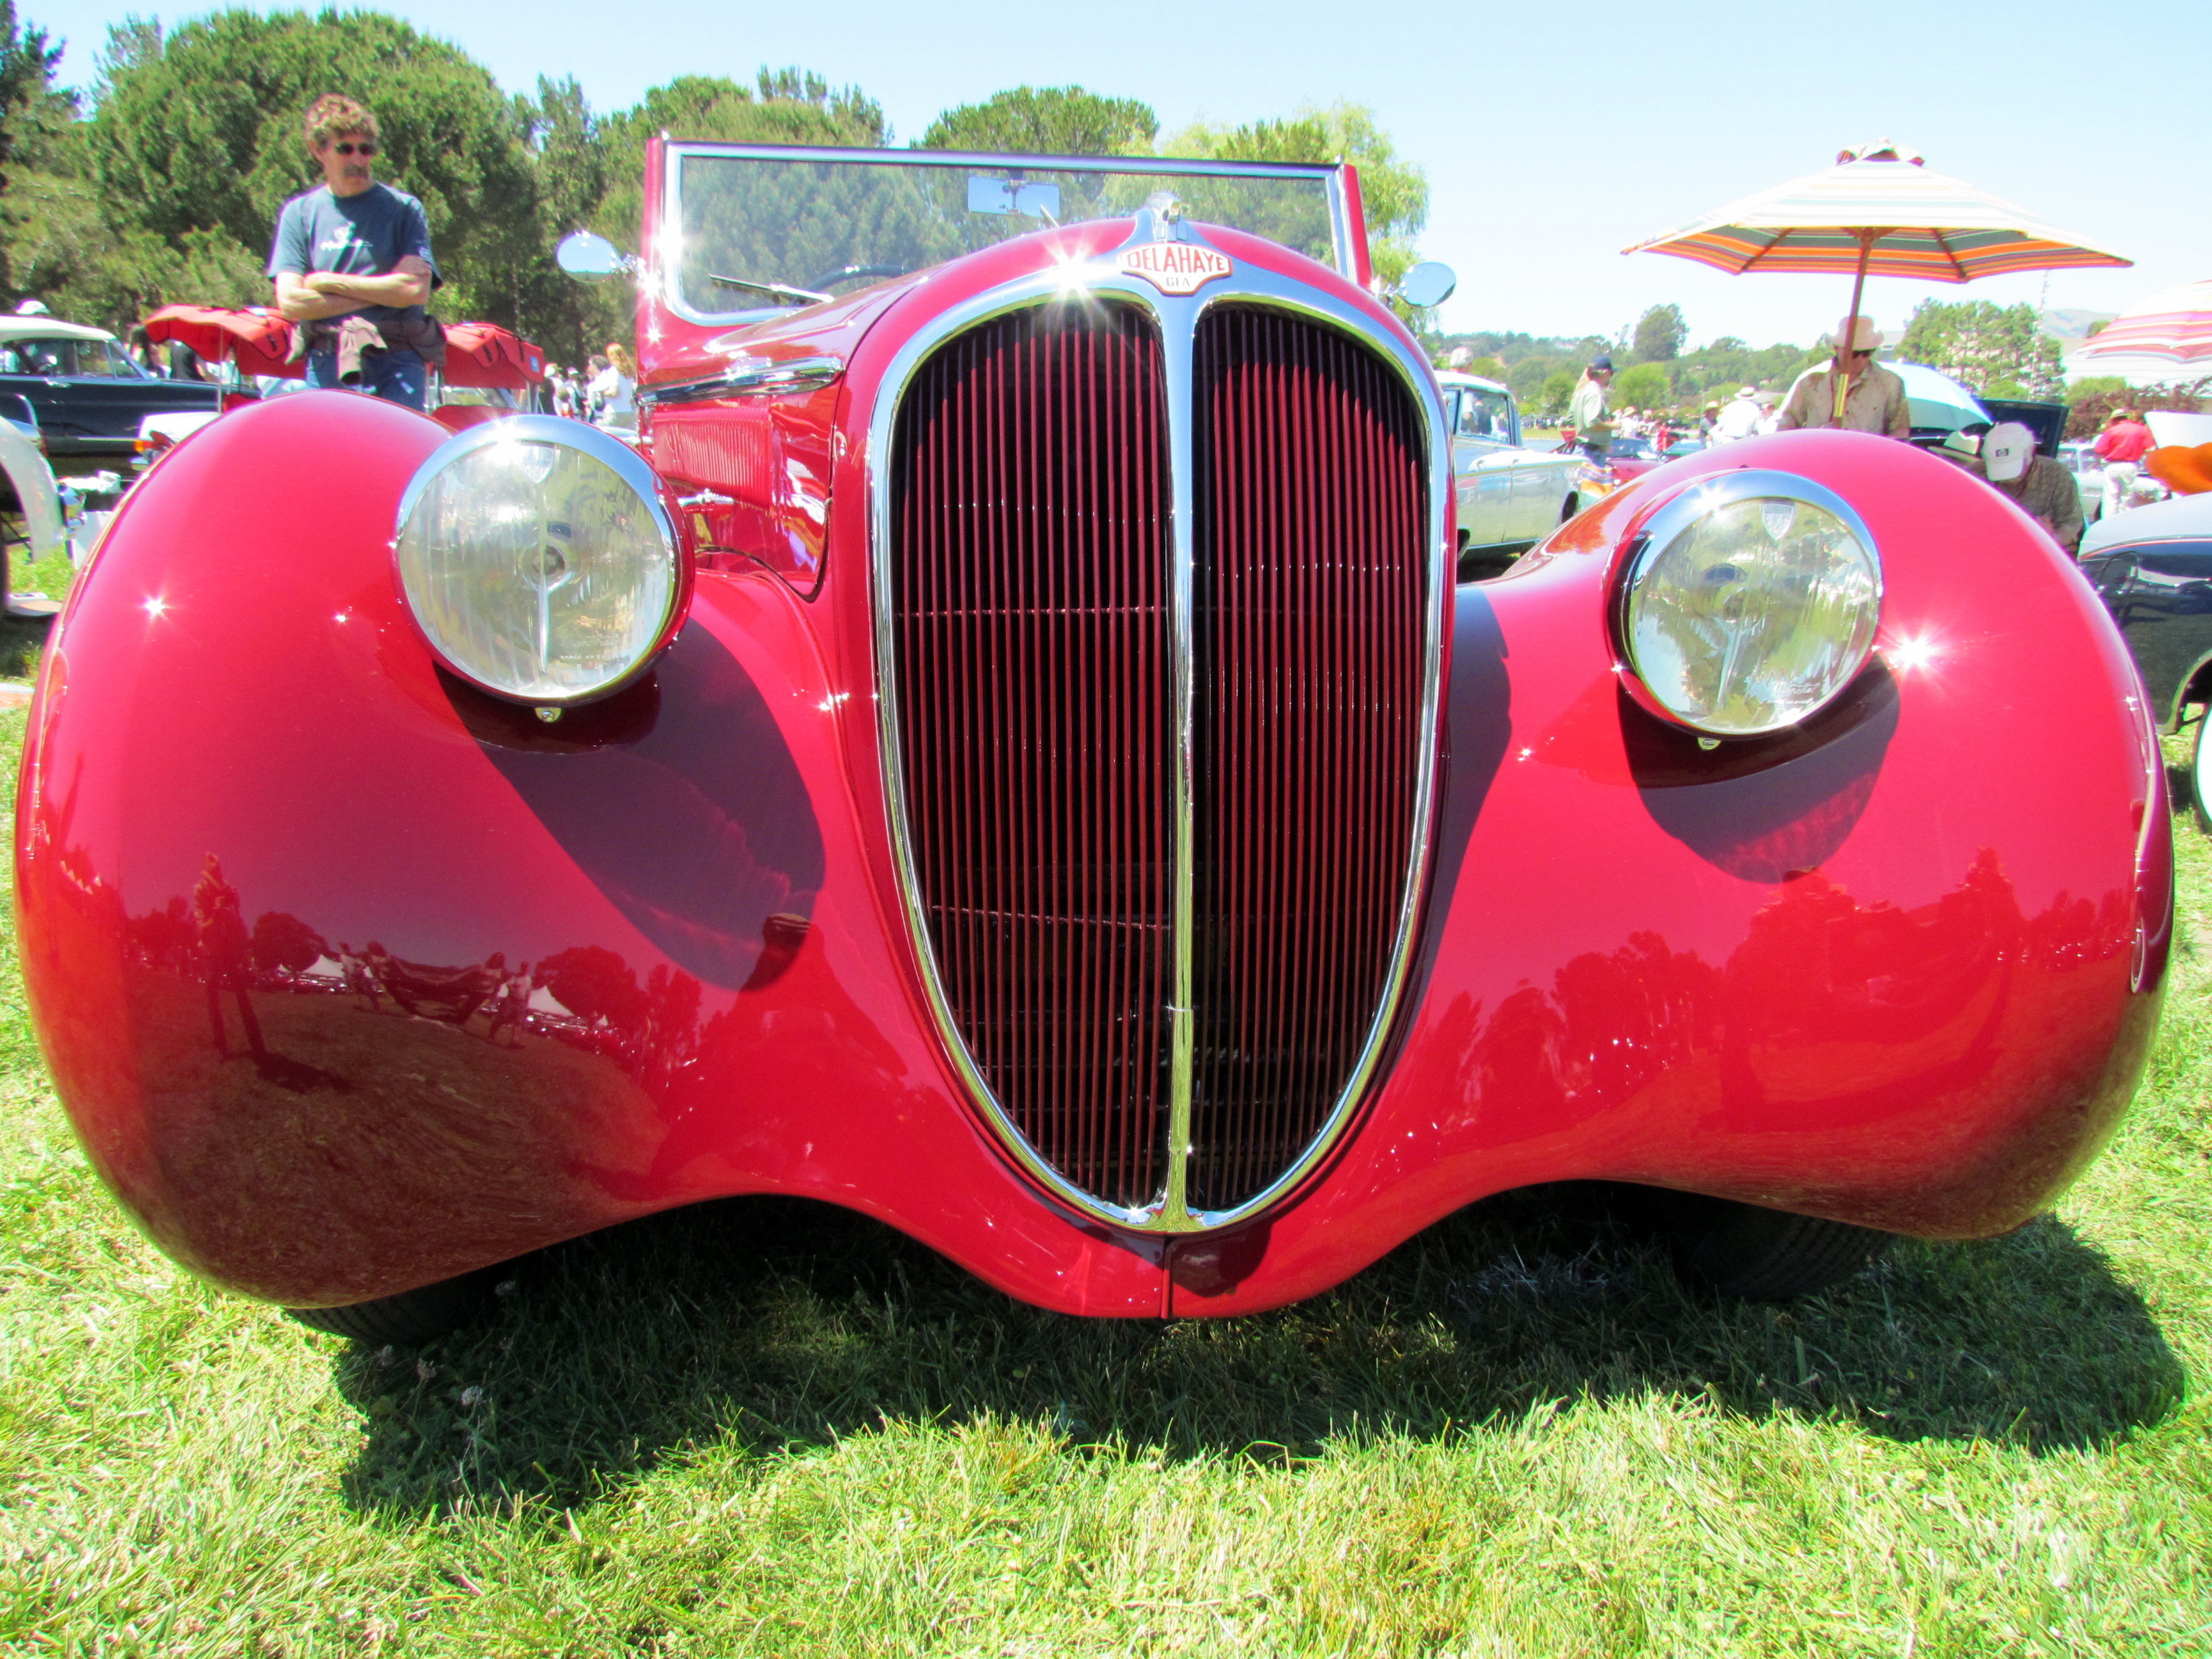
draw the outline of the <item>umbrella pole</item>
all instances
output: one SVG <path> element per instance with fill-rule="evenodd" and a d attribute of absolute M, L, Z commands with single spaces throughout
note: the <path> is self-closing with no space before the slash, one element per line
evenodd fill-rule
<path fill-rule="evenodd" d="M 1832 380 L 1833 397 L 1832 425 L 1841 428 L 1849 386 L 1848 369 L 1850 341 L 1860 306 L 1873 244 L 1880 233 L 1872 229 L 1857 232 L 1860 251 L 1850 302 L 1844 322 L 1844 337 L 1838 340 Z"/>

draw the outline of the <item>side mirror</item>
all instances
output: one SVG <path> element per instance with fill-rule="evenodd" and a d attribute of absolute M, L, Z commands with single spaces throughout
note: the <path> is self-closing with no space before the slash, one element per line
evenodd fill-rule
<path fill-rule="evenodd" d="M 594 281 L 635 272 L 640 262 L 635 257 L 625 253 L 605 238 L 587 230 L 578 230 L 563 238 L 556 249 L 556 264 L 565 272 L 581 280 Z"/>
<path fill-rule="evenodd" d="M 1422 309 L 1432 307 L 1447 300 L 1456 289 L 1456 277 L 1453 269 L 1441 262 L 1425 261 L 1414 264 L 1399 284 L 1399 295 L 1407 305 Z"/>

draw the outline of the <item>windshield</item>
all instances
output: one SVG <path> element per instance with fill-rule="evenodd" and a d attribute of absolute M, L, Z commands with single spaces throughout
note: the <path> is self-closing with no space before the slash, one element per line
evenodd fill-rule
<path fill-rule="evenodd" d="M 1059 224 L 1130 216 L 1158 191 L 1171 193 L 1187 216 L 1263 235 L 1340 270 L 1346 264 L 1347 236 L 1335 167 L 1255 163 L 983 156 L 940 152 L 851 151 L 675 144 L 668 151 L 672 198 L 658 240 L 671 264 L 676 308 L 701 320 L 742 317 L 842 293 Z"/>

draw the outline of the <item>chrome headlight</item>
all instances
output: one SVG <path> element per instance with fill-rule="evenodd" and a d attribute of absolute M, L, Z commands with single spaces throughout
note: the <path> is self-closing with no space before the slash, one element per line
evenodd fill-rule
<path fill-rule="evenodd" d="M 436 450 L 416 473 L 401 500 L 394 550 L 402 587 L 430 646 L 453 672 L 489 692 L 532 704 L 558 705 L 587 700 L 615 690 L 640 670 L 667 640 L 682 594 L 684 567 L 677 534 L 650 467 L 623 442 L 574 420 L 522 415 L 474 426 Z"/>
<path fill-rule="evenodd" d="M 1622 575 L 1618 609 L 1620 641 L 1632 672 L 1656 711 L 1693 729 L 1719 737 L 1744 738 L 1773 732 L 1807 719 L 1842 691 L 1862 667 L 1876 635 L 1882 589 L 1880 564 L 1872 538 L 1856 513 L 1835 493 L 1792 473 L 1746 470 L 1694 484 L 1654 511 Z"/>

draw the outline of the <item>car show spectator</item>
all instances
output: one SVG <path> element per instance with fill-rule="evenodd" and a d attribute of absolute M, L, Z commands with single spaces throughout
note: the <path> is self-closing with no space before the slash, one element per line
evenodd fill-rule
<path fill-rule="evenodd" d="M 2100 516 L 2111 517 L 2130 506 L 2142 458 L 2154 445 L 2153 435 L 2138 411 L 2131 409 L 2114 409 L 2108 416 L 2106 424 L 2091 446 L 2104 462 L 2104 491 Z"/>
<path fill-rule="evenodd" d="M 2077 552 L 2085 527 L 2075 477 L 2058 461 L 2039 454 L 2033 433 L 2023 422 L 2008 422 L 1996 424 L 1981 439 L 1979 455 L 1982 472 L 1990 483 L 2036 520 L 2070 556 Z"/>
<path fill-rule="evenodd" d="M 1779 413 L 1778 400 L 1770 394 L 1761 393 L 1758 398 L 1759 416 L 1754 429 L 1758 435 L 1767 435 L 1779 430 Z"/>
<path fill-rule="evenodd" d="M 1828 368 L 1808 370 L 1793 385 L 1777 422 L 1777 430 L 1838 428 L 1863 431 L 1910 441 L 1911 419 L 1904 382 L 1894 372 L 1875 364 L 1875 354 L 1885 337 L 1865 316 L 1844 319 L 1838 327 L 1835 356 Z M 1836 376 L 1844 376 L 1844 390 L 1840 419 L 1837 414 Z"/>
<path fill-rule="evenodd" d="M 1609 355 L 1600 355 L 1589 364 L 1571 399 L 1569 416 L 1583 450 L 1595 459 L 1604 459 L 1609 453 L 1613 428 L 1608 390 L 1614 371 Z"/>
<path fill-rule="evenodd" d="M 1712 442 L 1712 435 L 1717 427 L 1722 406 L 1717 402 L 1707 404 L 1700 415 L 1697 425 L 1698 436 L 1700 442 L 1709 445 Z"/>
<path fill-rule="evenodd" d="M 126 353 L 148 375 L 157 378 L 164 377 L 165 370 L 146 325 L 143 322 L 132 325 L 126 339 Z"/>
<path fill-rule="evenodd" d="M 1708 441 L 1714 445 L 1740 441 L 1757 434 L 1760 411 L 1757 401 L 1757 387 L 1743 386 L 1721 411 Z"/>
<path fill-rule="evenodd" d="M 350 98 L 329 94 L 317 100 L 305 118 L 305 141 L 324 174 L 323 185 L 283 203 L 266 271 L 274 282 L 276 309 L 296 325 L 295 353 L 305 354 L 307 383 L 313 386 L 339 386 L 351 375 L 363 391 L 419 410 L 425 409 L 429 370 L 443 366 L 443 334 L 425 307 L 439 280 L 423 208 L 416 198 L 373 179 L 379 132 L 374 112 Z"/>
<path fill-rule="evenodd" d="M 609 343 L 604 357 L 596 356 L 592 359 L 597 372 L 590 387 L 594 423 L 607 431 L 628 434 L 636 430 L 635 398 L 636 368 L 629 349 L 619 343 Z"/>

